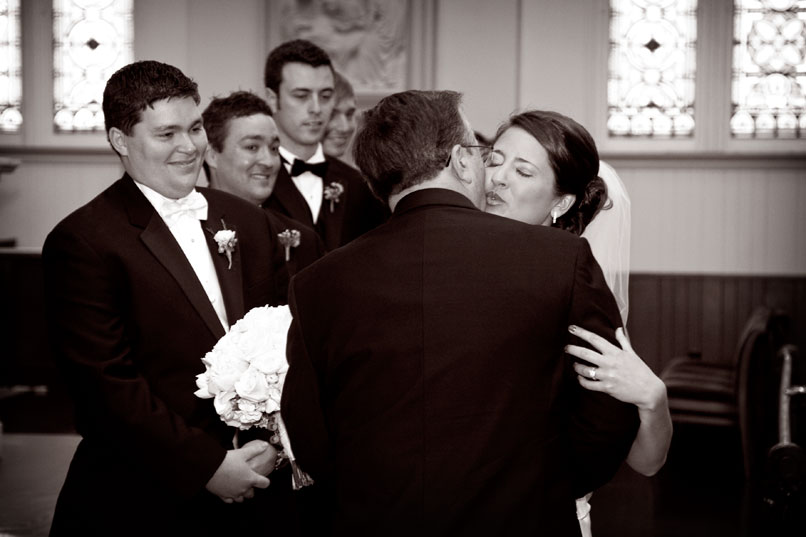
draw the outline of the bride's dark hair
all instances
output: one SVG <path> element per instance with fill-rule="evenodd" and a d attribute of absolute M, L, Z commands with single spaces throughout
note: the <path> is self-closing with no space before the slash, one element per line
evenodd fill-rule
<path fill-rule="evenodd" d="M 555 112 L 536 110 L 530 110 L 510 117 L 508 121 L 497 130 L 496 139 L 506 130 L 511 127 L 521 128 L 535 138 L 546 151 L 556 179 L 554 189 L 556 195 L 573 194 L 576 198 L 574 203 L 552 226 L 580 235 L 598 212 L 607 202 L 607 189 L 603 180 L 598 176 L 599 166 L 599 155 L 594 141 L 586 129 L 571 118 Z"/>

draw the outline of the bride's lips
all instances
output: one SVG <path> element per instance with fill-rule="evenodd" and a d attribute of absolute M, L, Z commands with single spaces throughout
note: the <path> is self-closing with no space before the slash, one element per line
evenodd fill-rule
<path fill-rule="evenodd" d="M 503 199 L 498 196 L 494 191 L 486 193 L 486 200 L 488 205 L 500 205 L 505 203 Z"/>

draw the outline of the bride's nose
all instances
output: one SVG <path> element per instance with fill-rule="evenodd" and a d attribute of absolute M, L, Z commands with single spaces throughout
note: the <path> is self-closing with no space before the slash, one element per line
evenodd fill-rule
<path fill-rule="evenodd" d="M 501 167 L 497 167 L 493 168 L 487 168 L 487 178 L 490 183 L 493 187 L 499 187 L 503 188 L 507 186 L 506 185 L 505 174 L 501 172 Z"/>

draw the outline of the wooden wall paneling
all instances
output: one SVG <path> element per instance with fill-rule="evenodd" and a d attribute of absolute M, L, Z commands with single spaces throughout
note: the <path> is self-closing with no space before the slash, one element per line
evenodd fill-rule
<path fill-rule="evenodd" d="M 634 348 L 653 370 L 659 373 L 673 358 L 698 351 L 706 362 L 731 362 L 735 360 L 739 340 L 744 324 L 755 309 L 764 305 L 785 310 L 791 317 L 791 340 L 801 348 L 806 349 L 806 276 L 758 276 L 633 274 L 630 283 L 630 315 L 628 326 Z M 803 371 L 806 376 L 806 350 L 801 359 Z"/>
<path fill-rule="evenodd" d="M 700 298 L 703 307 L 702 312 L 702 334 L 699 343 L 699 349 L 704 360 L 713 361 L 718 361 L 718 357 L 722 357 L 725 346 L 725 337 L 723 333 L 723 316 L 724 288 L 720 281 L 712 279 L 702 279 L 702 294 Z"/>
<path fill-rule="evenodd" d="M 694 321 L 686 323 L 688 347 L 693 350 L 695 347 L 702 353 L 703 303 L 703 279 L 690 279 L 688 287 L 688 318 Z"/>
<path fill-rule="evenodd" d="M 672 334 L 673 340 L 673 347 L 675 355 L 686 355 L 690 349 L 689 327 L 699 320 L 692 317 L 690 309 L 691 287 L 692 280 L 687 280 L 678 285 L 672 285 L 672 289 L 674 304 L 672 311 L 674 322 L 674 330 Z"/>
<path fill-rule="evenodd" d="M 755 308 L 762 305 L 774 307 L 775 305 L 771 302 L 771 298 L 768 293 L 769 284 L 770 280 L 767 278 L 753 278 L 745 277 L 745 282 L 749 283 L 751 290 L 751 301 L 747 307 L 747 316 L 749 316 Z"/>
<path fill-rule="evenodd" d="M 795 306 L 794 300 L 795 292 L 795 281 L 790 279 L 782 279 L 780 280 L 771 280 L 767 282 L 764 294 L 768 302 L 771 307 L 781 307 L 791 312 Z"/>
<path fill-rule="evenodd" d="M 675 286 L 675 279 L 671 277 L 663 276 L 660 282 L 661 288 L 660 297 L 661 301 L 659 310 L 660 312 L 660 340 L 663 345 L 660 351 L 660 355 L 663 359 L 664 363 L 668 363 L 672 358 L 686 354 L 686 349 L 680 349 L 675 347 L 675 332 L 678 328 L 675 323 L 676 319 L 675 314 L 676 299 Z"/>
<path fill-rule="evenodd" d="M 720 311 L 715 312 L 716 316 L 714 322 L 720 323 L 720 347 L 724 355 L 732 358 L 735 354 L 737 347 L 738 330 L 737 326 L 742 322 L 741 319 L 745 318 L 742 308 L 742 299 L 739 295 L 739 289 L 736 279 L 728 280 L 714 280 L 717 285 L 721 288 L 722 306 Z"/>
<path fill-rule="evenodd" d="M 795 196 L 797 199 L 797 209 L 795 213 L 792 232 L 793 242 L 793 247 L 796 251 L 795 266 L 802 267 L 806 266 L 806 231 L 806 201 L 806 182 L 800 177 L 795 176 Z"/>
<path fill-rule="evenodd" d="M 658 336 L 660 323 L 659 323 L 656 306 L 659 302 L 659 287 L 657 280 L 639 275 L 630 278 L 630 313 L 628 319 L 628 330 L 633 348 L 657 374 L 660 370 L 660 365 L 662 361 L 660 354 L 661 345 Z"/>
<path fill-rule="evenodd" d="M 795 282 L 793 296 L 795 304 L 793 308 L 793 321 L 791 324 L 791 329 L 794 333 L 792 339 L 799 348 L 799 352 L 798 363 L 795 369 L 794 379 L 797 384 L 806 384 L 806 279 L 800 279 Z"/>

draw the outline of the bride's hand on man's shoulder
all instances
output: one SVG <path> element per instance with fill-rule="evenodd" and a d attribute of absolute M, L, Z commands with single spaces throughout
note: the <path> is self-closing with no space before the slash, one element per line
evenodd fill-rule
<path fill-rule="evenodd" d="M 616 339 L 620 347 L 613 344 L 596 334 L 577 326 L 570 326 L 568 331 L 591 345 L 595 350 L 575 345 L 566 346 L 565 352 L 592 365 L 588 365 L 575 362 L 574 366 L 580 384 L 586 389 L 606 393 L 623 402 L 636 405 L 640 410 L 653 411 L 664 404 L 666 397 L 666 388 L 664 384 L 634 351 L 622 328 L 616 330 Z"/>

